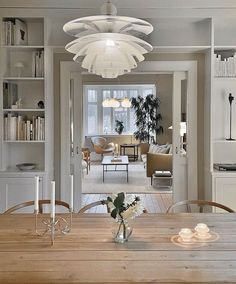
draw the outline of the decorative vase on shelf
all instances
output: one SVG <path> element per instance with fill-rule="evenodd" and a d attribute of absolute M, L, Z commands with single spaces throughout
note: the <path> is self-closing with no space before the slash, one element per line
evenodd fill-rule
<path fill-rule="evenodd" d="M 132 228 L 129 224 L 128 221 L 121 218 L 118 218 L 114 226 L 113 230 L 112 234 L 113 232 L 114 241 L 117 243 L 123 243 L 127 242 L 132 233 Z"/>

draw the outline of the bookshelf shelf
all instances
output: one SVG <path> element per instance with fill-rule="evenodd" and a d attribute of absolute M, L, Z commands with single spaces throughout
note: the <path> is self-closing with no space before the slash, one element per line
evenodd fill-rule
<path fill-rule="evenodd" d="M 40 81 L 44 80 L 44 77 L 3 77 L 3 80 L 6 81 Z"/>
<path fill-rule="evenodd" d="M 45 140 L 2 140 L 6 143 L 45 143 Z"/>
<path fill-rule="evenodd" d="M 22 45 L 2 45 L 1 48 L 3 48 L 15 50 L 20 50 L 20 49 L 29 51 L 33 50 L 44 49 L 44 46 L 38 46 L 24 45 L 26 46 Z"/>
<path fill-rule="evenodd" d="M 43 112 L 46 110 L 44 109 L 3 109 L 4 112 Z"/>
<path fill-rule="evenodd" d="M 230 77 L 224 76 L 226 77 L 219 77 L 215 76 L 214 79 L 219 80 L 236 80 L 236 77 Z"/>

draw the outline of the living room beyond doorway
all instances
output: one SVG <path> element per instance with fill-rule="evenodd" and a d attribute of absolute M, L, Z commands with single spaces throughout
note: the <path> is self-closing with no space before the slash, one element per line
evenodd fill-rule
<path fill-rule="evenodd" d="M 82 184 L 82 201 L 83 205 L 102 199 L 106 199 L 109 195 L 124 191 L 128 194 L 134 194 L 139 196 L 148 212 L 165 212 L 172 203 L 172 197 L 171 176 L 166 183 L 157 184 L 156 180 L 152 181 L 152 175 L 155 171 L 150 175 L 147 166 L 145 157 L 151 144 L 155 145 L 162 154 L 167 154 L 171 151 L 172 132 L 169 128 L 172 124 L 172 75 L 167 75 L 155 75 L 159 82 L 154 84 L 104 85 L 88 85 L 84 86 L 83 102 L 83 136 L 84 138 L 82 148 L 90 152 L 90 165 L 89 169 L 84 165 Z M 160 113 L 163 109 L 163 120 L 160 124 L 164 131 L 162 135 L 158 136 L 158 140 L 154 139 L 149 141 L 147 151 L 143 155 L 141 148 L 140 139 L 137 140 L 134 134 L 137 130 L 135 109 L 130 107 L 128 104 L 134 98 L 140 97 L 144 99 L 149 95 L 153 95 L 154 99 L 158 97 L 158 107 L 160 104 Z M 151 151 L 156 151 L 151 147 Z M 112 105 L 116 102 L 116 106 Z"/>

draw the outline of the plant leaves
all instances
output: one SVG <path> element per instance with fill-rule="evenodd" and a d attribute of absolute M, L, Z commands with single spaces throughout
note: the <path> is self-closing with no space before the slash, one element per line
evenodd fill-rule
<path fill-rule="evenodd" d="M 114 201 L 112 199 L 109 195 L 107 198 L 107 201 L 112 202 Z"/>
<path fill-rule="evenodd" d="M 119 193 L 118 194 L 118 195 L 114 201 L 114 204 L 116 208 L 121 208 L 124 202 L 125 196 L 123 192 Z"/>
<path fill-rule="evenodd" d="M 111 215 L 112 218 L 116 219 L 117 213 L 117 209 L 116 208 L 112 210 Z"/>

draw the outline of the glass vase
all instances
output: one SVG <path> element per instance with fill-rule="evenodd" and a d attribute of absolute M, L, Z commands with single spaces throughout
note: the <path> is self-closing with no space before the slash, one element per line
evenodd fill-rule
<path fill-rule="evenodd" d="M 114 227 L 113 232 L 114 241 L 117 243 L 123 243 L 127 242 L 132 233 L 132 229 L 127 220 L 121 219 L 122 218 L 118 219 Z"/>

